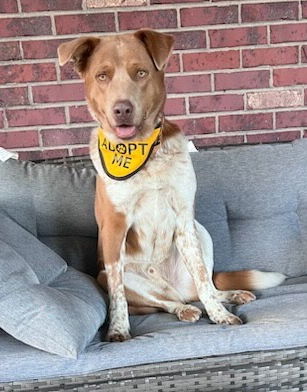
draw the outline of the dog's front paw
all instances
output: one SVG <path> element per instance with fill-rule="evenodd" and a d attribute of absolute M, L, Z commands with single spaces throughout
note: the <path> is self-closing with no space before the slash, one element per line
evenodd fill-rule
<path fill-rule="evenodd" d="M 229 314 L 219 317 L 210 318 L 213 322 L 217 324 L 236 325 L 240 325 L 243 323 L 241 319 L 238 317 L 228 312 Z"/>
<path fill-rule="evenodd" d="M 178 308 L 176 312 L 176 314 L 179 320 L 187 322 L 194 322 L 198 321 L 202 314 L 202 311 L 198 308 L 194 306 L 190 305 L 182 305 L 182 307 Z"/>
<path fill-rule="evenodd" d="M 109 329 L 108 334 L 107 332 L 106 340 L 110 342 L 123 342 L 123 341 L 131 339 L 131 337 L 129 333 L 129 331 L 121 331 L 114 329 Z"/>
<path fill-rule="evenodd" d="M 217 304 L 209 310 L 207 308 L 207 314 L 211 321 L 217 324 L 236 325 L 240 325 L 243 323 L 241 319 L 233 314 L 227 311 L 224 307 L 224 306 L 219 303 L 220 304 Z"/>

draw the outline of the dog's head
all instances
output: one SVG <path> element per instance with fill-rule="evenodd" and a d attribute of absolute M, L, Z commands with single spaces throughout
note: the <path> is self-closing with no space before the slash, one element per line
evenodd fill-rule
<path fill-rule="evenodd" d="M 172 50 L 174 40 L 172 36 L 145 29 L 131 34 L 127 34 L 104 37 L 83 37 L 60 45 L 58 49 L 59 62 L 61 66 L 69 61 L 73 61 L 76 70 L 84 80 L 86 96 L 90 110 L 95 119 L 102 125 L 106 133 L 113 139 L 130 139 L 147 137 L 156 126 L 164 105 L 166 96 L 164 81 L 164 71 Z"/>

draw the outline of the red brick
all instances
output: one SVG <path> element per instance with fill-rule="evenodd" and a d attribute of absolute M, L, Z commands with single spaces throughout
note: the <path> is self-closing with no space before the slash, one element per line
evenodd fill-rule
<path fill-rule="evenodd" d="M 275 2 L 277 3 L 249 4 L 243 4 L 241 12 L 243 22 L 271 21 L 278 20 L 294 20 L 298 19 L 298 2 Z"/>
<path fill-rule="evenodd" d="M 300 131 L 288 131 L 286 132 L 262 133 L 258 134 L 247 134 L 247 143 L 254 144 L 264 143 L 285 142 L 289 142 L 300 138 Z"/>
<path fill-rule="evenodd" d="M 90 122 L 94 121 L 87 108 L 87 106 L 72 106 L 69 108 L 70 118 L 70 122 L 73 123 L 77 123 Z"/>
<path fill-rule="evenodd" d="M 263 109 L 274 108 L 293 107 L 304 106 L 304 101 L 303 92 L 300 90 L 295 90 L 291 89 L 287 90 L 271 90 L 267 91 L 263 91 L 253 92 L 247 94 L 247 109 Z"/>
<path fill-rule="evenodd" d="M 66 1 L 60 0 L 20 0 L 21 2 L 22 11 L 25 12 L 33 12 L 46 11 L 65 10 L 69 11 L 70 10 L 81 10 L 82 8 L 82 0 L 64 0 Z"/>
<path fill-rule="evenodd" d="M 184 114 L 186 113 L 185 106 L 185 102 L 184 98 L 171 98 L 166 100 L 165 109 L 164 111 L 166 115 L 179 115 Z"/>
<path fill-rule="evenodd" d="M 60 70 L 61 80 L 65 80 L 80 79 L 80 77 L 74 69 L 73 65 L 72 63 L 68 63 L 64 65 L 66 66 L 61 67 Z"/>
<path fill-rule="evenodd" d="M 190 97 L 189 101 L 190 103 L 190 113 L 200 113 L 226 111 L 239 110 L 244 109 L 243 95 L 231 94 L 225 94 L 221 95 L 215 95 L 196 97 Z"/>
<path fill-rule="evenodd" d="M 282 86 L 295 85 L 306 84 L 307 82 L 307 67 L 303 68 L 287 68 L 277 69 L 273 70 L 273 74 L 274 86 Z"/>
<path fill-rule="evenodd" d="M 239 72 L 225 73 L 215 74 L 215 90 L 241 89 L 245 89 L 258 88 L 269 87 L 269 79 L 270 75 L 268 70 L 262 70 L 258 71 L 253 71 Z"/>
<path fill-rule="evenodd" d="M 210 75 L 190 75 L 188 76 L 180 76 L 170 77 L 166 78 L 166 82 L 167 88 L 168 93 L 174 93 L 197 92 L 206 92 L 211 91 L 210 79 Z"/>
<path fill-rule="evenodd" d="M 80 101 L 85 99 L 83 83 L 76 83 L 72 84 L 60 84 L 54 85 L 36 86 L 32 87 L 33 95 L 34 102 L 51 102 L 74 101 Z"/>
<path fill-rule="evenodd" d="M 244 131 L 266 129 L 272 129 L 273 125 L 273 120 L 272 113 L 258 113 L 256 114 L 241 114 L 222 116 L 219 117 L 219 131 Z"/>
<path fill-rule="evenodd" d="M 68 149 L 54 149 L 56 150 L 32 151 L 24 151 L 18 152 L 19 156 L 19 159 L 24 160 L 38 161 L 48 159 L 60 158 L 64 157 L 69 156 L 69 152 Z"/>
<path fill-rule="evenodd" d="M 39 146 L 39 143 L 38 132 L 33 130 L 34 131 L 27 130 L 29 131 L 20 131 L 16 132 L 12 131 L 6 132 L 0 132 L 0 146 L 8 149 L 15 148 L 23 148 L 34 147 Z"/>
<path fill-rule="evenodd" d="M 0 61 L 15 60 L 21 59 L 21 56 L 19 48 L 18 42 L 14 41 L 16 42 L 0 42 Z"/>
<path fill-rule="evenodd" d="M 266 27 L 262 26 L 257 26 L 253 27 L 243 27 L 228 29 L 210 30 L 209 35 L 212 48 L 225 47 L 230 47 L 250 45 L 264 44 L 267 43 L 267 34 Z"/>
<path fill-rule="evenodd" d="M 7 110 L 7 115 L 9 126 L 13 127 L 16 126 L 46 125 L 48 125 L 65 123 L 64 108 L 44 108 L 42 109 L 21 109 Z"/>
<path fill-rule="evenodd" d="M 302 61 L 303 63 L 307 63 L 307 45 L 303 45 L 301 51 L 301 55 Z"/>
<path fill-rule="evenodd" d="M 239 51 L 233 50 L 223 51 L 200 53 L 183 53 L 183 65 L 184 71 L 189 71 L 212 70 L 217 69 L 238 68 L 240 64 L 240 56 Z"/>
<path fill-rule="evenodd" d="M 189 3 L 194 2 L 194 3 L 198 2 L 202 2 L 205 0 L 150 0 L 150 3 L 153 4 L 168 4 L 185 3 Z"/>
<path fill-rule="evenodd" d="M 38 64 L 20 64 L 0 66 L 0 79 L 2 83 L 34 82 L 45 81 L 49 81 L 56 80 L 56 74 L 55 65 L 52 63 L 42 63 Z"/>
<path fill-rule="evenodd" d="M 226 6 L 216 7 L 218 6 L 210 7 L 197 7 L 185 8 L 181 9 L 180 13 L 181 17 L 181 25 L 185 27 L 188 26 L 196 26 L 217 24 L 238 23 L 238 6 L 236 5 L 231 6 Z"/>
<path fill-rule="evenodd" d="M 189 118 L 185 119 L 175 120 L 174 121 L 186 135 L 205 134 L 210 133 L 214 133 L 215 131 L 215 118 L 213 117 L 204 117 L 200 118 Z"/>
<path fill-rule="evenodd" d="M 59 45 L 68 40 L 60 39 L 51 39 L 53 40 L 22 41 L 22 44 L 24 56 L 25 59 L 36 59 L 53 58 L 57 58 L 57 49 Z"/>
<path fill-rule="evenodd" d="M 2 110 L 0 110 L 0 128 L 4 128 L 4 114 Z"/>
<path fill-rule="evenodd" d="M 57 34 L 75 34 L 91 32 L 111 32 L 115 31 L 115 18 L 113 13 L 102 13 L 98 14 L 94 13 L 95 14 L 88 14 L 66 15 L 61 15 L 55 16 L 55 21 Z"/>
<path fill-rule="evenodd" d="M 307 24 L 301 24 L 295 23 L 297 24 L 287 24 L 277 25 L 271 26 L 271 43 L 282 43 L 287 42 L 306 41 L 307 39 Z"/>
<path fill-rule="evenodd" d="M 51 27 L 51 19 L 47 16 L 43 16 L 41 17 L 15 18 L 10 18 L 0 19 L 0 36 L 4 37 L 27 36 L 31 36 L 48 35 L 52 34 Z"/>
<path fill-rule="evenodd" d="M 119 24 L 120 30 L 128 30 L 142 28 L 147 27 L 159 29 L 166 28 L 173 28 L 177 27 L 177 17 L 176 10 L 167 9 L 167 10 L 138 11 L 128 12 L 119 12 Z"/>
<path fill-rule="evenodd" d="M 193 139 L 193 143 L 194 143 L 196 147 L 200 148 L 204 147 L 225 146 L 243 144 L 244 142 L 244 136 L 242 135 L 235 135 L 233 136 L 228 135 L 224 136 L 217 136 L 198 139 Z"/>
<path fill-rule="evenodd" d="M 72 156 L 88 156 L 89 154 L 89 147 L 81 147 L 77 148 L 72 148 L 71 153 L 72 151 Z"/>
<path fill-rule="evenodd" d="M 174 49 L 177 50 L 184 50 L 191 49 L 206 48 L 206 36 L 205 31 L 201 31 L 197 30 L 199 31 L 182 31 L 170 32 L 174 37 L 175 38 Z"/>
<path fill-rule="evenodd" d="M 298 47 L 280 47 L 276 48 L 267 48 L 251 49 L 243 50 L 242 54 L 244 67 L 254 67 L 262 65 L 273 65 L 294 64 L 298 62 Z"/>
<path fill-rule="evenodd" d="M 29 103 L 28 98 L 27 92 L 27 88 L 25 87 L 13 87 L 11 88 L 1 88 L 0 91 L 0 106 L 7 106 L 24 105 Z"/>
<path fill-rule="evenodd" d="M 0 3 L 0 13 L 17 13 L 18 11 L 17 1 L 15 0 L 1 0 Z"/>
<path fill-rule="evenodd" d="M 277 128 L 281 128 L 298 127 L 307 126 L 307 110 L 298 110 L 296 111 L 292 110 L 288 112 L 280 112 L 276 113 L 276 124 Z"/>
<path fill-rule="evenodd" d="M 180 59 L 178 54 L 173 54 L 169 60 L 169 61 L 166 68 L 166 72 L 170 72 L 168 73 L 175 72 L 179 72 L 180 70 Z"/>
<path fill-rule="evenodd" d="M 56 146 L 76 144 L 88 144 L 92 128 L 72 128 L 68 129 L 54 129 L 42 130 L 41 133 L 43 144 L 43 146 Z"/>
<path fill-rule="evenodd" d="M 302 4 L 302 14 L 303 18 L 307 18 L 307 1 L 303 1 Z"/>

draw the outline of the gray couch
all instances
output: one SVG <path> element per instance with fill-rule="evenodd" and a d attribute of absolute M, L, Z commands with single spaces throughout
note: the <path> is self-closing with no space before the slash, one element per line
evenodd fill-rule
<path fill-rule="evenodd" d="M 131 317 L 132 340 L 122 343 L 109 343 L 104 341 L 106 321 L 77 359 L 52 354 L 27 345 L 0 329 L 0 391 L 41 389 L 46 390 L 173 390 L 240 391 L 307 390 L 307 160 L 307 139 L 288 144 L 239 147 L 193 153 L 192 157 L 198 180 L 196 203 L 196 217 L 212 234 L 215 250 L 215 269 L 224 271 L 250 268 L 283 272 L 289 277 L 282 286 L 257 292 L 257 302 L 230 308 L 246 322 L 241 326 L 212 325 L 206 317 L 194 324 L 179 322 L 175 316 L 163 313 Z M 34 164 L 11 160 L 0 164 L 0 208 L 15 222 L 66 261 L 70 267 L 95 277 L 96 271 L 96 227 L 93 212 L 95 173 L 92 167 L 69 167 L 65 165 Z M 25 211 L 31 212 L 35 218 L 31 223 Z"/>

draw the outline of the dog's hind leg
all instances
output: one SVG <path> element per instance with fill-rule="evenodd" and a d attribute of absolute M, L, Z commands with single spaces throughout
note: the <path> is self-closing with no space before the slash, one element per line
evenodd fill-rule
<path fill-rule="evenodd" d="M 202 311 L 198 308 L 191 305 L 185 304 L 177 290 L 165 279 L 162 276 L 154 265 L 146 263 L 130 263 L 125 265 L 124 282 L 126 297 L 133 314 L 141 314 L 152 313 L 154 309 L 160 310 L 177 315 L 178 319 L 182 321 L 193 322 L 197 321 L 201 317 Z"/>

